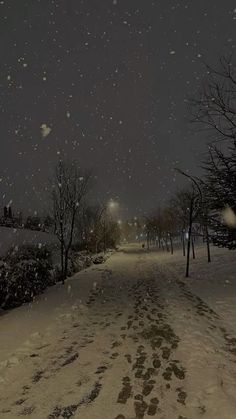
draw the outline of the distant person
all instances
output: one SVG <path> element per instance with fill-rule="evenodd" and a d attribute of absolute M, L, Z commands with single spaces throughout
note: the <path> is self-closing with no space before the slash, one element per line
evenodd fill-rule
<path fill-rule="evenodd" d="M 145 248 L 145 244 L 143 242 L 142 246 L 143 250 Z"/>

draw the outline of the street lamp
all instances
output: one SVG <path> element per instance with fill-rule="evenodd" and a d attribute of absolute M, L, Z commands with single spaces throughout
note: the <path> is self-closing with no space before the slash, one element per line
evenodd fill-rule
<path fill-rule="evenodd" d="M 113 200 L 112 198 L 108 203 L 107 206 L 107 208 L 111 210 L 111 211 L 115 211 L 113 210 L 118 209 L 119 205 L 119 204 L 118 202 Z"/>

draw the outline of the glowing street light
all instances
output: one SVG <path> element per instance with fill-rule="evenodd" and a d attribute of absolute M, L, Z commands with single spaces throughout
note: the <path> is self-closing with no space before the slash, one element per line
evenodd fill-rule
<path fill-rule="evenodd" d="M 113 210 L 119 207 L 119 203 L 111 199 L 108 203 L 107 207 L 111 210 Z"/>

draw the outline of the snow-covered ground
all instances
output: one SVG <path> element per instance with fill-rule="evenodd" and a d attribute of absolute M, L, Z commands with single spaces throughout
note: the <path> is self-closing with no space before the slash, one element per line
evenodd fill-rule
<path fill-rule="evenodd" d="M 47 244 L 53 244 L 57 242 L 55 235 L 42 232 L 24 229 L 20 229 L 7 227 L 0 227 L 0 256 L 4 255 L 11 246 L 17 246 L 25 244 L 35 245 L 42 244 L 42 245 Z"/>
<path fill-rule="evenodd" d="M 192 292 L 196 293 L 202 298 L 223 317 L 225 322 L 228 322 L 230 326 L 234 327 L 236 318 L 236 306 L 235 302 L 236 294 L 236 252 L 213 247 L 211 250 L 212 262 L 207 264 L 207 252 L 206 247 L 202 245 L 197 247 L 196 252 L 196 259 L 190 261 L 190 278 L 184 279 L 185 267 L 185 259 L 179 250 L 172 256 L 165 252 L 160 253 L 158 259 L 159 264 L 164 264 L 173 275 L 184 280 Z"/>
<path fill-rule="evenodd" d="M 10 419 L 25 416 L 42 419 L 65 418 L 96 419 L 139 419 L 151 417 L 163 419 L 193 419 L 197 418 L 218 419 L 236 419 L 236 266 L 235 253 L 214 248 L 212 264 L 207 264 L 202 246 L 197 249 L 197 258 L 191 266 L 191 278 L 184 279 L 184 260 L 179 250 L 173 255 L 153 250 L 146 252 L 136 245 L 129 245 L 113 255 L 105 264 L 91 267 L 75 275 L 63 287 L 59 284 L 49 289 L 31 304 L 16 309 L 0 317 L 0 419 Z"/>

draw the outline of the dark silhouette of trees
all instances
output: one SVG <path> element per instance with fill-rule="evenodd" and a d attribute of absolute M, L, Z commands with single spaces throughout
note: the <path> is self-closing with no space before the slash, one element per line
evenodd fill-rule
<path fill-rule="evenodd" d="M 236 249 L 236 149 L 234 145 L 228 150 L 228 153 L 220 151 L 218 147 L 213 147 L 209 152 L 209 158 L 204 167 L 205 171 L 205 176 L 203 180 L 204 190 L 204 195 L 207 206 L 209 227 L 212 243 L 220 247 L 225 247 L 229 249 Z"/>
<path fill-rule="evenodd" d="M 204 205 L 205 211 L 203 215 L 210 227 L 210 231 L 205 229 L 207 240 L 209 240 L 209 233 L 213 244 L 231 249 L 236 249 L 236 67 L 233 61 L 233 55 L 221 57 L 217 67 L 212 67 L 206 64 L 207 74 L 199 93 L 195 98 L 191 100 L 191 111 L 194 122 L 199 123 L 204 130 L 210 131 L 213 145 L 209 148 L 207 161 L 204 165 L 205 175 L 201 181 L 204 192 Z"/>

